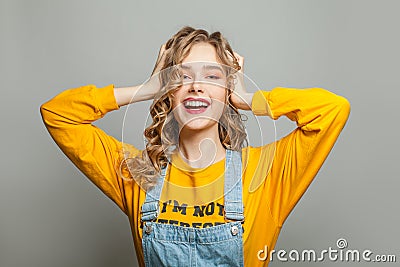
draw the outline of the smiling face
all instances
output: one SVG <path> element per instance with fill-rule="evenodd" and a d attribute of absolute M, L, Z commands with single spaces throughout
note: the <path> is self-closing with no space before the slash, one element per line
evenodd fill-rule
<path fill-rule="evenodd" d="M 195 130 L 199 130 L 211 127 L 216 127 L 224 109 L 227 91 L 226 87 L 226 74 L 217 57 L 215 48 L 210 44 L 202 42 L 193 45 L 188 56 L 181 62 L 181 74 L 183 77 L 183 85 L 174 92 L 173 105 L 172 104 L 174 116 L 181 128 Z"/>

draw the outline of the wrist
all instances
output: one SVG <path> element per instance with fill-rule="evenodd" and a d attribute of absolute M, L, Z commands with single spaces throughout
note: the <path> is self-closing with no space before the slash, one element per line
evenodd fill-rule
<path fill-rule="evenodd" d="M 237 108 L 244 110 L 251 110 L 252 105 L 253 93 L 245 93 L 240 97 L 241 99 L 239 100 L 241 100 Z"/>

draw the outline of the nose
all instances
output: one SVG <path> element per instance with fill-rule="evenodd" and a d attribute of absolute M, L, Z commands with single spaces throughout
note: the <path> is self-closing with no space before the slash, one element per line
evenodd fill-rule
<path fill-rule="evenodd" d="M 196 82 L 193 82 L 191 86 L 189 87 L 188 91 L 192 93 L 197 92 L 201 92 L 203 93 L 204 91 L 200 83 Z"/>

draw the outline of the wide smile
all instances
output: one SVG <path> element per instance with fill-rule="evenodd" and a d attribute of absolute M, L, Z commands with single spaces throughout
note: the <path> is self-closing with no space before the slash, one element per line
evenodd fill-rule
<path fill-rule="evenodd" d="M 195 98 L 189 97 L 191 98 L 187 98 L 182 102 L 185 110 L 187 112 L 190 114 L 199 114 L 205 112 L 207 109 L 211 104 L 210 100 L 202 98 Z"/>

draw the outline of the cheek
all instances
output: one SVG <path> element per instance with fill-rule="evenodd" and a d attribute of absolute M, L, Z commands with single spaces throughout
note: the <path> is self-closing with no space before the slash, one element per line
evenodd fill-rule
<path fill-rule="evenodd" d="M 217 94 L 213 94 L 212 99 L 213 97 L 213 106 L 212 110 L 213 116 L 216 120 L 219 120 L 227 105 L 226 96 L 226 91 L 222 91 Z"/>
<path fill-rule="evenodd" d="M 213 91 L 213 95 L 210 97 L 212 98 L 219 102 L 224 103 L 226 102 L 227 93 L 227 89 L 223 88 L 224 89 L 220 88 L 219 88 Z"/>
<path fill-rule="evenodd" d="M 173 96 L 171 98 L 172 104 L 172 108 L 174 109 L 179 105 L 180 101 L 180 100 L 182 97 L 182 92 L 183 92 L 182 88 L 180 88 L 176 89 L 173 93 Z"/>

